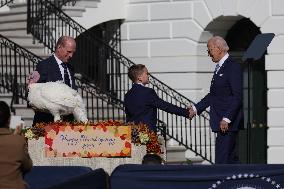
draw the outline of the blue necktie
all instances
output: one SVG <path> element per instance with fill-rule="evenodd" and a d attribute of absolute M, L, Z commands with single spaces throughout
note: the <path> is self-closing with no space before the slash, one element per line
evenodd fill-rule
<path fill-rule="evenodd" d="M 67 64 L 65 63 L 61 63 L 62 67 L 63 65 L 64 71 L 64 83 L 70 87 L 71 87 L 69 76 L 67 69 L 68 69 L 67 66 Z"/>
<path fill-rule="evenodd" d="M 215 68 L 215 69 L 214 73 L 215 71 L 215 75 L 218 71 L 220 67 L 218 63 Z"/>

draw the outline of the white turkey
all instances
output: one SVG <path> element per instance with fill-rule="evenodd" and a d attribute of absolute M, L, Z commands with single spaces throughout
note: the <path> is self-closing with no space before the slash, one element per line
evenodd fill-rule
<path fill-rule="evenodd" d="M 29 75 L 29 81 L 28 90 L 29 88 L 28 97 L 29 103 L 35 110 L 46 112 L 50 112 L 54 117 L 54 121 L 58 121 L 62 118 L 59 116 L 64 115 L 73 114 L 77 121 L 86 122 L 88 121 L 86 114 L 86 111 L 84 103 L 79 93 L 68 86 L 61 81 L 54 82 L 40 83 L 36 83 L 40 77 L 39 72 L 35 71 Z"/>

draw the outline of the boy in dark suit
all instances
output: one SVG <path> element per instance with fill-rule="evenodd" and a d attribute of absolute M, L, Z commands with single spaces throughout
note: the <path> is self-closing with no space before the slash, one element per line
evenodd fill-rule
<path fill-rule="evenodd" d="M 40 62 L 36 66 L 36 71 L 38 71 L 40 78 L 37 83 L 53 82 L 58 81 L 64 81 L 65 84 L 72 88 L 76 90 L 74 75 L 73 69 L 68 63 L 73 56 L 76 50 L 76 44 L 75 40 L 71 37 L 67 36 L 62 36 L 57 41 L 54 54 L 46 59 Z M 33 127 L 37 123 L 46 123 L 55 121 L 52 114 L 43 112 L 35 111 L 35 114 L 33 122 Z M 63 121 L 75 121 L 72 114 L 63 117 Z"/>
<path fill-rule="evenodd" d="M 228 54 L 229 47 L 224 39 L 218 36 L 215 36 L 210 39 L 207 44 L 208 52 L 208 56 L 210 56 L 213 62 L 217 64 L 215 69 L 210 88 L 210 92 L 198 103 L 190 109 L 191 114 L 190 115 L 191 118 L 197 114 L 201 114 L 207 107 L 210 107 L 210 125 L 213 132 L 217 133 L 215 148 L 215 164 L 230 164 L 239 163 L 236 153 L 236 142 L 238 130 L 243 128 L 242 90 L 242 72 L 240 64 L 236 63 Z"/>
<path fill-rule="evenodd" d="M 170 113 L 186 117 L 189 117 L 189 110 L 184 108 L 179 107 L 160 99 L 154 90 L 145 86 L 145 85 L 149 83 L 148 75 L 148 71 L 145 65 L 139 64 L 130 67 L 128 71 L 128 77 L 132 80 L 133 84 L 131 89 L 126 93 L 124 102 L 126 115 L 126 122 L 134 122 L 135 124 L 142 123 L 147 124 L 151 130 L 156 131 L 157 115 L 157 109 L 160 109 Z"/>

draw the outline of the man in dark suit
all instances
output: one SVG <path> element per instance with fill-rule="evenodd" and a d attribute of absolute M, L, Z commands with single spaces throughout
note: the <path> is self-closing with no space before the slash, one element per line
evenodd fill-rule
<path fill-rule="evenodd" d="M 129 78 L 132 80 L 133 84 L 131 89 L 126 93 L 124 102 L 126 115 L 126 122 L 134 122 L 135 124 L 142 123 L 147 124 L 151 130 L 156 131 L 157 115 L 157 108 L 165 111 L 169 113 L 175 114 L 186 117 L 189 117 L 189 110 L 184 108 L 179 107 L 167 102 L 160 99 L 154 90 L 145 86 L 145 85 L 149 83 L 148 77 L 149 73 L 145 65 L 140 64 L 134 65 L 129 68 L 128 73 Z"/>
<path fill-rule="evenodd" d="M 67 36 L 61 36 L 56 43 L 55 52 L 53 55 L 42 61 L 37 64 L 36 69 L 39 72 L 40 76 L 38 83 L 53 82 L 63 80 L 65 84 L 76 90 L 73 68 L 68 63 L 72 57 L 76 50 L 76 44 L 75 40 L 71 37 Z M 37 123 L 43 123 L 53 122 L 54 118 L 50 113 L 35 111 L 35 114 L 33 122 L 33 127 Z M 74 121 L 73 114 L 62 117 L 64 121 Z"/>
<path fill-rule="evenodd" d="M 210 91 L 200 102 L 190 108 L 190 116 L 191 118 L 197 114 L 201 114 L 207 107 L 210 107 L 210 124 L 212 131 L 217 133 L 215 148 L 215 164 L 230 164 L 239 163 L 236 153 L 236 142 L 238 130 L 243 128 L 242 92 L 242 72 L 240 64 L 236 63 L 228 54 L 229 47 L 224 39 L 218 36 L 214 36 L 207 42 L 208 54 L 216 65 L 215 71 L 211 82 Z"/>

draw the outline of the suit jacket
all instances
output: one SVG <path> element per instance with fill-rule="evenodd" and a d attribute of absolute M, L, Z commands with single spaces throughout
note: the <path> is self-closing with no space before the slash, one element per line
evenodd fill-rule
<path fill-rule="evenodd" d="M 155 91 L 151 88 L 145 87 L 139 84 L 133 84 L 132 88 L 126 93 L 124 102 L 126 115 L 126 121 L 129 122 L 133 122 L 137 124 L 141 122 L 147 124 L 150 128 L 152 130 L 156 131 L 157 115 L 157 108 L 165 111 L 169 113 L 176 114 L 181 116 L 188 117 L 188 110 L 171 104 L 159 98 Z"/>
<path fill-rule="evenodd" d="M 63 78 L 61 74 L 59 66 L 54 56 L 50 56 L 50 57 L 46 59 L 39 62 L 36 66 L 36 71 L 38 71 L 40 75 L 40 79 L 39 79 L 38 83 L 53 82 L 62 80 L 63 82 Z M 67 64 L 67 66 L 69 70 L 71 76 L 72 88 L 76 90 L 74 74 L 72 66 L 69 64 Z"/>
<path fill-rule="evenodd" d="M 195 105 L 198 114 L 205 110 L 206 108 L 210 106 L 210 124 L 212 131 L 216 132 L 220 131 L 220 121 L 225 117 L 232 121 L 229 125 L 229 131 L 237 131 L 243 128 L 243 120 L 242 97 L 242 84 L 242 72 L 240 64 L 237 63 L 229 56 L 220 68 L 217 74 L 215 72 L 211 82 L 210 91 L 200 102 Z"/>
<path fill-rule="evenodd" d="M 38 83 L 53 82 L 63 80 L 58 63 L 56 61 L 55 57 L 52 55 L 46 59 L 39 62 L 36 66 L 36 71 L 38 71 L 40 75 L 40 79 L 39 79 Z M 46 123 L 55 121 L 54 120 L 54 116 L 53 118 L 52 114 L 43 112 L 35 111 L 35 114 L 33 122 L 33 127 L 36 123 L 40 123 L 42 122 Z M 74 74 L 72 66 L 69 64 L 67 64 L 69 71 L 71 76 L 72 88 L 76 90 Z M 73 121 L 74 119 L 73 115 L 67 115 L 69 116 L 64 116 L 63 120 L 68 121 Z"/>
<path fill-rule="evenodd" d="M 23 173 L 27 172 L 27 171 L 31 170 L 32 166 L 32 161 L 29 156 L 24 137 L 19 135 L 15 135 L 11 133 L 11 131 L 7 128 L 0 128 L 0 185 L 0 189 L 22 189 L 26 188 L 25 183 L 23 179 Z"/>

